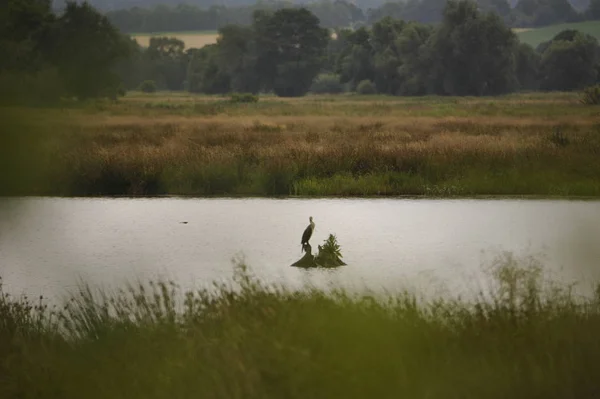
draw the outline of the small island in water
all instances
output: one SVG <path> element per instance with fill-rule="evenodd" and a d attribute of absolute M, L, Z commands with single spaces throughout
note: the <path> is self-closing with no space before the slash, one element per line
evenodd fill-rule
<path fill-rule="evenodd" d="M 318 251 L 316 255 L 312 255 L 312 247 L 308 243 L 303 246 L 303 249 L 306 253 L 301 259 L 291 265 L 292 267 L 311 268 L 334 268 L 346 265 L 341 259 L 342 257 L 340 245 L 337 242 L 337 237 L 331 233 L 322 246 L 318 244 Z"/>

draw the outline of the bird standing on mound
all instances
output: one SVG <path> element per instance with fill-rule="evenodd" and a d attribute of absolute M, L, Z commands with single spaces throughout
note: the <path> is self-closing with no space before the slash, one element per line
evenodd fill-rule
<path fill-rule="evenodd" d="M 310 216 L 309 219 L 310 224 L 307 227 L 304 231 L 302 237 L 301 243 L 302 247 L 302 251 L 304 251 L 306 246 L 312 235 L 315 227 L 312 216 Z"/>

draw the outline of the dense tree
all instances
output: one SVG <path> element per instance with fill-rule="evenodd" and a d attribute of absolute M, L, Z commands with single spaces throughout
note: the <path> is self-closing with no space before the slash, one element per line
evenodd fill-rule
<path fill-rule="evenodd" d="M 129 57 L 125 60 L 119 61 L 114 69 L 126 89 L 135 89 L 144 81 L 150 80 L 156 83 L 157 89 L 164 90 L 184 90 L 187 79 L 187 73 L 191 49 L 185 50 L 183 42 L 175 38 L 165 37 L 152 37 L 148 48 L 143 48 L 134 40 L 130 38 L 127 41 Z"/>
<path fill-rule="evenodd" d="M 336 94 L 344 92 L 345 88 L 343 84 L 340 83 L 339 76 L 335 74 L 321 74 L 316 78 L 311 86 L 310 91 L 316 94 Z"/>
<path fill-rule="evenodd" d="M 594 37 L 575 31 L 564 31 L 556 35 L 548 45 L 540 46 L 543 50 L 540 65 L 540 84 L 542 89 L 549 90 L 570 90 L 579 89 L 596 82 L 598 78 L 599 51 L 598 42 Z"/>
<path fill-rule="evenodd" d="M 374 83 L 379 93 L 397 94 L 401 84 L 398 71 L 401 61 L 401 55 L 396 42 L 402 31 L 405 26 L 405 22 L 401 20 L 396 20 L 388 17 L 374 24 L 372 28 L 372 35 L 371 46 L 375 53 L 374 60 L 375 79 Z"/>
<path fill-rule="evenodd" d="M 398 73 L 401 84 L 397 94 L 408 95 L 421 95 L 427 93 L 427 85 L 429 66 L 428 41 L 433 32 L 432 26 L 415 23 L 409 23 L 402 31 L 397 40 L 398 49 L 402 57 L 402 63 L 398 68 Z"/>
<path fill-rule="evenodd" d="M 308 91 L 314 79 L 325 64 L 325 51 L 328 41 L 328 31 L 320 27 L 318 19 L 308 9 L 298 8 L 289 8 L 273 12 L 259 11 L 255 13 L 252 27 L 229 25 L 219 30 L 220 36 L 215 45 L 193 52 L 188 70 L 188 79 L 191 91 L 212 92 L 225 92 L 229 91 L 258 93 L 260 91 L 273 91 L 280 96 L 300 96 Z"/>
<path fill-rule="evenodd" d="M 44 65 L 46 53 L 47 37 L 50 29 L 55 20 L 50 7 L 50 0 L 4 0 L 5 2 L 0 8 L 0 71 L 22 71 L 26 70 L 31 72 L 40 70 Z"/>
<path fill-rule="evenodd" d="M 107 15 L 112 23 L 124 32 L 159 32 L 170 31 L 215 30 L 230 24 L 251 25 L 256 10 L 274 11 L 284 8 L 305 7 L 318 17 L 322 26 L 328 28 L 356 28 L 366 23 L 370 25 L 387 17 L 430 24 L 439 23 L 447 0 L 395 0 L 385 2 L 381 0 L 367 0 L 355 2 L 348 0 L 323 0 L 309 1 L 273 0 L 263 1 L 248 0 L 221 2 L 201 2 L 180 4 L 175 0 L 161 0 L 151 1 L 145 0 L 143 9 L 136 3 L 121 2 L 118 9 L 108 7 Z M 480 11 L 497 13 L 504 22 L 512 26 L 526 27 L 581 20 L 585 16 L 576 11 L 585 12 L 588 17 L 596 14 L 592 11 L 585 11 L 588 7 L 587 0 L 517 0 L 514 10 L 508 0 L 476 0 Z M 587 2 L 583 7 L 578 2 L 577 9 L 569 1 Z"/>
<path fill-rule="evenodd" d="M 343 83 L 348 83 L 353 91 L 359 83 L 364 80 L 372 81 L 375 76 L 375 72 L 373 62 L 373 50 L 370 41 L 372 33 L 364 27 L 353 32 L 347 31 L 335 40 L 344 41 L 345 47 L 339 53 L 336 65 L 337 72 L 340 74 L 340 81 Z"/>
<path fill-rule="evenodd" d="M 4 103 L 43 102 L 55 100 L 62 94 L 62 87 L 55 69 L 48 61 L 48 52 L 52 46 L 48 41 L 49 33 L 55 22 L 55 16 L 51 13 L 49 1 L 43 0 L 6 0 L 0 4 L 0 101 Z"/>
<path fill-rule="evenodd" d="M 261 87 L 261 83 L 257 73 L 257 54 L 255 34 L 253 28 L 234 25 L 224 27 L 220 31 L 220 37 L 217 42 L 219 51 L 217 62 L 222 73 L 230 76 L 231 91 L 245 93 L 258 93 Z"/>
<path fill-rule="evenodd" d="M 68 93 L 82 99 L 115 92 L 119 84 L 118 76 L 111 71 L 119 58 L 123 58 L 128 55 L 129 45 L 119 33 L 109 22 L 107 18 L 99 13 L 87 4 L 68 3 L 65 11 L 58 19 L 57 24 L 53 32 L 53 41 L 55 45 L 52 55 L 53 62 L 57 67 Z"/>
<path fill-rule="evenodd" d="M 361 81 L 367 80 L 374 83 L 378 92 L 390 94 L 423 94 L 425 90 L 424 83 L 427 78 L 427 71 L 429 67 L 425 59 L 427 41 L 433 30 L 430 26 L 412 22 L 408 23 L 387 17 L 374 24 L 371 30 L 363 28 L 353 32 L 342 32 L 334 42 L 339 42 L 342 47 L 337 50 L 337 71 L 341 77 L 341 81 L 349 84 L 351 88 L 355 88 Z"/>
<path fill-rule="evenodd" d="M 128 55 L 131 46 L 127 39 L 112 26 L 106 17 L 99 13 L 88 4 L 67 3 L 63 12 L 58 16 L 53 13 L 48 0 L 6 0 L 0 7 L 0 92 L 11 101 L 55 100 L 64 95 L 82 98 L 101 96 L 115 96 L 119 85 L 118 77 L 113 71 L 119 59 Z"/>
<path fill-rule="evenodd" d="M 374 24 L 372 29 L 359 29 L 353 32 L 341 30 L 331 46 L 337 58 L 336 69 L 344 83 L 349 83 L 352 90 L 360 81 L 367 80 L 375 83 L 378 92 L 403 95 L 441 94 L 446 95 L 494 95 L 517 90 L 536 90 L 539 84 L 540 55 L 528 45 L 519 44 L 515 35 L 497 14 L 485 13 L 472 1 L 449 1 L 444 11 L 444 19 L 441 24 L 435 27 L 414 22 L 407 23 L 386 18 Z"/>
<path fill-rule="evenodd" d="M 143 59 L 150 71 L 150 75 L 148 78 L 157 82 L 157 86 L 161 89 L 176 90 L 183 90 L 183 83 L 186 79 L 187 67 L 189 60 L 185 51 L 185 44 L 180 39 L 165 37 L 153 37 L 150 40 L 148 49 L 144 53 Z"/>
<path fill-rule="evenodd" d="M 212 44 L 199 49 L 192 50 L 190 54 L 190 61 L 188 67 L 187 78 L 189 86 L 189 91 L 198 93 L 215 94 L 222 94 L 230 91 L 230 77 L 219 67 L 218 60 L 219 49 L 217 44 Z"/>
<path fill-rule="evenodd" d="M 138 88 L 142 81 L 155 81 L 158 89 L 183 90 L 207 93 L 248 92 L 256 93 L 272 91 L 281 96 L 305 95 L 320 73 L 320 78 L 313 88 L 320 91 L 356 90 L 360 82 L 377 92 L 398 95 L 444 94 L 449 95 L 492 95 L 517 90 L 574 90 L 598 81 L 600 69 L 600 51 L 596 39 L 574 30 L 565 30 L 536 49 L 518 42 L 505 21 L 519 14 L 540 22 L 545 9 L 557 14 L 573 15 L 563 0 L 521 0 L 516 14 L 510 12 L 504 0 L 450 0 L 410 0 L 405 3 L 389 3 L 369 12 L 370 27 L 357 25 L 365 15 L 356 5 L 345 0 L 328 0 L 310 4 L 305 9 L 280 0 L 258 3 L 250 7 L 229 7 L 214 5 L 206 11 L 189 5 L 161 6 L 148 10 L 139 8 L 111 12 L 111 20 L 140 28 L 182 26 L 191 29 L 198 23 L 211 23 L 220 29 L 217 43 L 200 49 L 185 49 L 182 40 L 166 37 L 151 38 L 149 47 L 144 48 L 118 32 L 108 19 L 86 4 L 67 3 L 61 15 L 52 14 L 48 0 L 7 0 L 0 8 L 0 88 L 4 97 L 26 92 L 39 99 L 51 99 L 63 94 L 83 98 L 115 94 L 120 83 L 129 89 Z M 354 26 L 335 29 L 334 39 L 323 25 Z M 438 14 L 444 18 L 437 26 L 413 21 L 435 21 Z M 312 9 L 327 17 L 327 21 L 321 21 Z M 593 0 L 589 7 L 592 12 L 599 0 Z M 391 18 L 395 12 L 405 20 Z"/>
<path fill-rule="evenodd" d="M 268 89 L 272 89 L 278 96 L 300 96 L 306 93 L 322 67 L 329 34 L 327 30 L 320 27 L 318 18 L 306 9 L 284 9 L 271 13 L 260 12 L 256 13 L 253 25 L 256 37 L 257 59 L 257 72 L 263 86 Z"/>
<path fill-rule="evenodd" d="M 124 40 L 124 45 L 128 47 L 127 52 L 129 56 L 126 58 L 119 59 L 113 69 L 113 70 L 120 79 L 123 87 L 128 90 L 137 88 L 144 80 L 152 80 L 152 71 L 150 66 L 144 57 L 145 49 L 140 46 L 137 41 L 127 36 Z"/>
<path fill-rule="evenodd" d="M 211 93 L 240 92 L 258 93 L 261 88 L 261 82 L 257 72 L 257 56 L 255 34 L 253 28 L 234 25 L 228 25 L 219 30 L 220 36 L 215 45 L 206 46 L 201 49 L 193 51 L 188 69 L 188 79 L 190 87 L 190 91 Z"/>
<path fill-rule="evenodd" d="M 540 55 L 530 46 L 528 44 L 520 43 L 517 48 L 516 53 L 516 76 L 520 90 L 534 90 L 538 89 L 538 74 L 540 59 Z"/>
<path fill-rule="evenodd" d="M 452 95 L 490 95 L 504 93 L 514 89 L 516 82 L 514 74 L 514 53 L 517 43 L 516 35 L 494 14 L 480 14 L 474 2 L 450 0 L 444 12 L 444 20 L 431 38 L 430 46 L 431 56 L 430 62 L 432 67 L 431 82 L 434 92 Z"/>

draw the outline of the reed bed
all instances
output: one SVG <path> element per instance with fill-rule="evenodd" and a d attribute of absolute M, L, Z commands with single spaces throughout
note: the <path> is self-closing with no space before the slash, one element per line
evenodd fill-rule
<path fill-rule="evenodd" d="M 591 297 L 577 298 L 568 287 L 546 281 L 538 262 L 524 262 L 506 254 L 492 267 L 490 291 L 484 291 L 474 300 L 443 298 L 425 301 L 410 293 L 349 293 L 339 288 L 327 292 L 309 287 L 297 290 L 260 283 L 242 263 L 236 267 L 233 283 L 215 284 L 212 289 L 183 292 L 172 282 L 150 282 L 107 293 L 85 285 L 60 307 L 48 307 L 44 301 L 0 295 L 0 393 L 1 397 L 122 398 L 260 398 L 402 397 L 421 398 L 566 398 L 597 397 L 599 388 L 596 366 L 600 360 L 600 289 Z"/>
<path fill-rule="evenodd" d="M 37 188 L 37 193 L 56 195 L 268 195 L 330 196 L 425 195 L 432 196 L 521 195 L 600 196 L 600 165 L 597 161 L 600 150 L 600 118 L 594 108 L 578 104 L 570 95 L 510 96 L 498 99 L 395 99 L 366 101 L 363 97 L 315 98 L 276 101 L 270 98 L 259 104 L 229 104 L 214 98 L 175 96 L 172 104 L 189 101 L 197 106 L 224 107 L 214 115 L 185 114 L 169 108 L 147 116 L 139 106 L 147 97 L 132 97 L 118 104 L 82 109 L 47 109 L 37 112 L 37 122 L 29 121 L 30 129 L 46 131 L 31 137 L 47 154 L 47 178 Z M 31 109 L 12 111 L 23 119 L 32 113 Z M 489 114 L 489 103 L 498 111 Z M 290 114 L 278 112 L 289 107 Z"/>

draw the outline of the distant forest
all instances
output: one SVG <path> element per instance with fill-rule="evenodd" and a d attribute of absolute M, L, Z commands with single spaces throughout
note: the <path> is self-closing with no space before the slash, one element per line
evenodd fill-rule
<path fill-rule="evenodd" d="M 249 26 L 252 22 L 253 13 L 257 10 L 275 11 L 284 8 L 305 7 L 318 17 L 322 26 L 328 28 L 355 28 L 365 25 L 369 26 L 387 17 L 429 24 L 441 22 L 446 0 L 409 0 L 405 2 L 384 2 L 380 0 L 323 0 L 304 3 L 279 0 L 272 0 L 250 3 L 246 0 L 228 0 L 216 4 L 191 0 L 188 4 L 179 4 L 175 1 L 163 0 L 89 0 L 89 3 L 103 11 L 111 22 L 122 31 L 128 33 L 216 30 L 231 24 L 235 24 Z M 600 0 L 577 0 L 579 3 L 571 3 L 567 0 L 517 0 L 513 5 L 507 0 L 477 0 L 478 9 L 483 12 L 495 12 L 509 27 L 536 27 L 568 22 L 576 22 L 585 20 L 600 19 Z M 53 7 L 59 7 L 60 3 L 55 2 Z M 119 4 L 121 9 L 115 9 Z"/>
<path fill-rule="evenodd" d="M 86 0 L 96 8 L 102 11 L 109 11 L 136 7 L 145 8 L 152 8 L 159 5 L 165 5 L 174 7 L 180 5 L 191 5 L 200 8 L 206 9 L 215 6 L 235 7 L 240 6 L 251 6 L 255 4 L 257 0 Z M 364 10 L 380 7 L 391 1 L 385 0 L 354 0 L 350 2 Z M 581 12 L 585 11 L 589 6 L 590 0 L 570 0 L 569 2 L 576 11 Z M 307 4 L 315 2 L 315 0 L 296 0 L 286 2 L 289 4 Z M 65 0 L 53 0 L 54 7 L 59 9 L 63 7 L 66 2 Z M 509 0 L 508 2 L 511 8 L 515 7 L 519 0 Z M 411 1 L 397 1 L 397 3 L 405 3 Z"/>
<path fill-rule="evenodd" d="M 219 28 L 220 38 L 216 43 L 199 48 L 186 48 L 181 40 L 171 37 L 153 37 L 146 49 L 118 30 L 105 15 L 87 4 L 68 3 L 64 12 L 56 13 L 51 9 L 49 0 L 7 0 L 8 4 L 0 18 L 0 103 L 44 103 L 66 98 L 83 100 L 99 97 L 117 98 L 127 90 L 138 89 L 149 92 L 156 90 L 180 90 L 210 94 L 243 93 L 273 93 L 279 96 L 296 97 L 309 93 L 357 92 L 362 94 L 479 96 L 496 95 L 518 91 L 553 90 L 565 91 L 578 90 L 600 83 L 600 45 L 595 37 L 573 30 L 565 30 L 535 48 L 519 42 L 515 33 L 497 13 L 481 12 L 481 5 L 469 0 L 449 0 L 444 6 L 440 23 L 434 25 L 407 21 L 387 16 L 369 26 L 352 29 L 336 29 L 335 38 L 311 10 L 296 7 L 271 10 L 256 10 L 249 25 L 230 25 Z"/>

